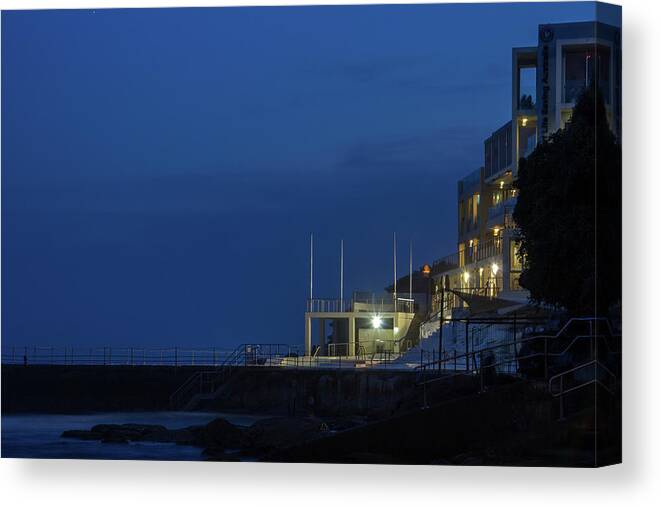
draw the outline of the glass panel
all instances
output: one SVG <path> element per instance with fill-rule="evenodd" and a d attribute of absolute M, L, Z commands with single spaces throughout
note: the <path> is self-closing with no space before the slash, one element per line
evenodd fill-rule
<path fill-rule="evenodd" d="M 518 271 L 522 269 L 522 264 L 518 255 L 519 248 L 519 244 L 515 241 L 510 241 L 510 266 L 512 271 Z"/>
<path fill-rule="evenodd" d="M 532 66 L 533 67 L 519 67 L 519 109 L 533 109 L 536 102 L 536 67 Z"/>
<path fill-rule="evenodd" d="M 535 148 L 537 141 L 537 134 L 536 121 L 533 119 L 528 119 L 525 126 L 519 124 L 519 145 L 518 156 L 519 158 L 528 156 Z"/>
<path fill-rule="evenodd" d="M 574 102 L 584 89 L 596 76 L 598 85 L 607 103 L 609 102 L 610 88 L 609 78 L 610 72 L 610 53 L 609 49 L 601 46 L 597 48 L 590 46 L 590 47 L 567 49 L 564 52 L 564 102 Z"/>

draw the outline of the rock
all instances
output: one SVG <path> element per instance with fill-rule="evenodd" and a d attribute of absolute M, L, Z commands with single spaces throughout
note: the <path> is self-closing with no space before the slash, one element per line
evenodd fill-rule
<path fill-rule="evenodd" d="M 243 447 L 245 443 L 244 434 L 245 430 L 233 424 L 222 418 L 218 418 L 208 423 L 204 429 L 204 433 L 203 437 L 207 446 L 219 449 L 239 449 Z"/>
<path fill-rule="evenodd" d="M 96 433 L 92 431 L 88 430 L 66 430 L 61 434 L 61 438 L 73 438 L 83 440 L 101 440 L 104 436 L 100 433 Z"/>
<path fill-rule="evenodd" d="M 205 426 L 192 426 L 178 430 L 174 430 L 176 437 L 176 443 L 180 445 L 187 445 L 204 446 L 206 445 L 205 436 Z"/>
<path fill-rule="evenodd" d="M 90 431 L 97 433 L 106 434 L 119 429 L 121 428 L 121 425 L 117 424 L 100 424 L 92 427 Z"/>
<path fill-rule="evenodd" d="M 127 435 L 132 435 L 139 436 L 154 432 L 167 430 L 168 429 L 161 425 L 151 425 L 127 423 L 125 424 L 100 424 L 91 428 L 92 432 L 103 434 L 103 435 L 121 433 Z"/>
<path fill-rule="evenodd" d="M 102 438 L 101 442 L 104 443 L 115 443 L 128 444 L 129 442 L 129 438 L 119 433 L 109 433 Z"/>
<path fill-rule="evenodd" d="M 245 447 L 253 451 L 266 452 L 282 449 L 318 438 L 327 434 L 327 427 L 323 421 L 314 417 L 295 418 L 291 417 L 278 417 L 259 420 L 245 431 Z"/>
<path fill-rule="evenodd" d="M 122 428 L 132 430 L 138 431 L 142 434 L 146 434 L 155 432 L 160 431 L 167 431 L 167 428 L 165 426 L 159 425 L 139 424 L 127 423 L 121 425 Z"/>

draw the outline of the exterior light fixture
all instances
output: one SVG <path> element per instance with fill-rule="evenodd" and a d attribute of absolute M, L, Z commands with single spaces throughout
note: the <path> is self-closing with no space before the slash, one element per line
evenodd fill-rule
<path fill-rule="evenodd" d="M 494 236 L 497 236 L 500 230 L 499 227 L 494 227 Z"/>
<path fill-rule="evenodd" d="M 422 273 L 425 278 L 429 277 L 431 273 L 431 267 L 427 264 L 425 264 L 422 269 Z"/>
<path fill-rule="evenodd" d="M 527 126 L 528 119 L 527 117 L 523 117 L 522 120 L 522 126 L 525 127 Z"/>
<path fill-rule="evenodd" d="M 463 273 L 463 277 L 464 283 L 468 283 L 470 279 L 470 273 L 468 271 L 464 271 Z"/>
<path fill-rule="evenodd" d="M 376 329 L 380 328 L 382 323 L 382 319 L 380 317 L 376 316 L 374 316 L 371 320 L 372 326 L 375 330 Z"/>
<path fill-rule="evenodd" d="M 491 266 L 491 270 L 494 275 L 496 275 L 498 273 L 499 269 L 498 265 L 495 263 L 494 262 Z"/>
<path fill-rule="evenodd" d="M 393 331 L 395 335 L 399 332 L 399 328 L 398 327 L 394 327 Z"/>
<path fill-rule="evenodd" d="M 501 180 L 499 183 L 500 189 L 503 189 L 504 187 L 504 180 Z"/>

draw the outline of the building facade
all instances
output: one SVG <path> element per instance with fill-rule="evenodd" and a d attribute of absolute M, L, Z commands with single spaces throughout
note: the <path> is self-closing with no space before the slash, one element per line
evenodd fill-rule
<path fill-rule="evenodd" d="M 478 296 L 516 303 L 527 301 L 529 294 L 518 285 L 523 263 L 518 255 L 517 228 L 511 217 L 518 197 L 513 184 L 517 177 L 520 159 L 526 157 L 543 141 L 571 120 L 571 113 L 577 98 L 590 83 L 595 82 L 603 96 L 611 128 L 617 139 L 621 140 L 621 33 L 619 28 L 594 22 L 539 25 L 537 46 L 512 48 L 512 118 L 484 140 L 484 166 L 459 180 L 457 195 L 458 231 L 456 252 L 435 261 L 432 266 L 433 285 L 432 311 L 443 310 L 444 316 L 454 309 L 467 306 L 471 298 Z"/>

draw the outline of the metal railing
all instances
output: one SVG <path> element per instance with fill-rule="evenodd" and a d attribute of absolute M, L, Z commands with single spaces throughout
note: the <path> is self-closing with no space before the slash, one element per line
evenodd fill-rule
<path fill-rule="evenodd" d="M 508 209 L 513 210 L 516 203 L 517 197 L 516 191 L 513 189 L 509 189 L 507 190 L 501 190 L 501 198 L 498 202 L 491 205 L 488 209 L 488 218 L 490 219 L 496 216 L 503 214 L 504 210 Z"/>
<path fill-rule="evenodd" d="M 289 368 L 302 369 L 310 368 L 319 369 L 353 369 L 365 367 L 383 369 L 391 368 L 397 365 L 397 361 L 400 357 L 400 354 L 389 350 L 378 352 L 367 353 L 363 348 L 359 346 L 355 356 L 300 356 L 284 358 L 280 361 L 280 366 Z"/>
<path fill-rule="evenodd" d="M 140 347 L 126 347 L 110 346 L 102 347 L 44 346 L 3 346 L 1 356 L 2 364 L 12 365 L 71 365 L 144 366 L 217 366 L 223 363 L 232 353 L 233 349 L 211 347 L 207 348 L 162 347 L 158 348 Z"/>
<path fill-rule="evenodd" d="M 348 358 L 365 356 L 367 354 L 373 355 L 386 354 L 394 355 L 400 353 L 396 349 L 399 345 L 399 340 L 361 340 L 358 344 L 342 343 L 329 343 L 327 346 L 327 356 L 332 357 L 343 356 Z M 370 351 L 369 353 L 365 351 Z"/>
<path fill-rule="evenodd" d="M 402 298 L 393 299 L 392 295 L 384 297 L 375 297 L 364 299 L 351 299 L 347 300 L 333 299 L 308 299 L 306 302 L 306 311 L 309 313 L 338 313 L 361 312 L 391 312 L 414 313 L 416 308 L 415 301 Z"/>
<path fill-rule="evenodd" d="M 204 395 L 213 395 L 228 379 L 238 367 L 261 367 L 282 366 L 282 360 L 291 357 L 298 357 L 298 352 L 293 347 L 283 344 L 242 344 L 233 350 L 216 369 L 197 372 L 187 379 L 170 397 L 170 406 L 174 409 L 193 408 L 191 404 L 195 402 L 197 397 Z"/>
<path fill-rule="evenodd" d="M 432 264 L 432 272 L 434 275 L 460 268 L 473 263 L 493 257 L 502 253 L 502 245 L 503 241 L 499 239 L 481 242 L 476 246 L 461 250 L 447 256 L 435 260 Z"/>
<path fill-rule="evenodd" d="M 548 392 L 555 398 L 559 398 L 559 419 L 563 419 L 565 415 L 565 397 L 569 394 L 579 391 L 591 385 L 599 386 L 612 396 L 616 396 L 618 376 L 606 366 L 598 359 L 594 359 L 553 376 L 548 381 Z"/>
<path fill-rule="evenodd" d="M 516 201 L 516 198 L 512 198 L 493 206 L 488 209 L 488 219 L 492 220 L 497 217 L 504 216 L 505 227 L 507 228 L 508 217 L 511 219 L 514 209 Z"/>
<path fill-rule="evenodd" d="M 485 371 L 505 373 L 514 376 L 537 376 L 548 382 L 549 392 L 555 396 L 560 396 L 593 384 L 600 384 L 612 391 L 613 382 L 618 378 L 619 373 L 611 371 L 605 364 L 612 362 L 612 357 L 621 355 L 621 337 L 613 333 L 609 320 L 602 318 L 572 318 L 564 324 L 557 333 L 536 335 L 519 338 L 515 330 L 512 341 L 472 349 L 466 339 L 466 352 L 459 354 L 453 351 L 452 357 L 439 357 L 423 363 L 417 369 L 426 377 L 418 384 L 423 386 L 425 403 L 427 397 L 426 386 L 432 383 L 448 380 L 457 376 L 480 375 L 480 390 L 484 389 Z M 576 360 L 576 350 L 582 350 L 588 361 L 575 367 L 571 362 Z M 595 375 L 581 378 L 577 373 L 591 370 Z M 568 387 L 566 379 L 570 375 L 575 378 L 576 382 Z M 598 372 L 605 374 L 606 381 L 599 376 Z M 556 373 L 552 370 L 563 370 Z M 559 384 L 559 389 L 553 388 Z"/>
<path fill-rule="evenodd" d="M 352 300 L 328 299 L 315 299 L 307 299 L 307 313 L 335 313 L 352 312 Z"/>

